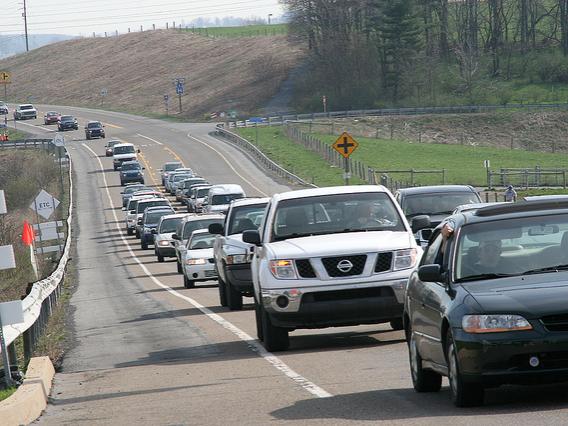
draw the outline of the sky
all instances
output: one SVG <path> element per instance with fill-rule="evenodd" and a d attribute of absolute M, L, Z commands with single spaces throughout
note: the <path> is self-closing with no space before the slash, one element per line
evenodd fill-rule
<path fill-rule="evenodd" d="M 283 14 L 283 9 L 276 0 L 26 0 L 29 34 L 63 34 L 89 36 L 93 33 L 126 33 L 130 27 L 132 31 L 139 31 L 142 24 L 143 29 L 150 29 L 154 23 L 157 28 L 165 28 L 167 22 L 171 28 L 174 21 L 177 25 L 186 24 L 197 18 L 221 18 L 230 16 L 244 18 L 257 17 L 266 20 L 270 13 L 275 19 Z M 24 0 L 0 0 L 0 35 L 24 34 L 24 21 L 22 17 Z"/>

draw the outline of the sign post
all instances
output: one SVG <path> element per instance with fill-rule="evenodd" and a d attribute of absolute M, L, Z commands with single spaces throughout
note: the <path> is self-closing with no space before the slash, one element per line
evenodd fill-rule
<path fill-rule="evenodd" d="M 105 106 L 104 105 L 104 99 L 107 95 L 108 94 L 108 90 L 106 88 L 102 88 L 100 92 L 101 98 L 101 107 Z"/>
<path fill-rule="evenodd" d="M 174 82 L 176 89 L 176 94 L 178 95 L 179 103 L 179 112 L 181 115 L 182 111 L 182 95 L 184 94 L 185 78 L 175 78 Z"/>
<path fill-rule="evenodd" d="M 166 112 L 166 115 L 169 115 L 169 96 L 168 94 L 164 94 L 163 98 L 164 100 L 165 108 Z"/>
<path fill-rule="evenodd" d="M 358 148 L 359 144 L 355 141 L 351 135 L 346 132 L 344 132 L 336 141 L 332 146 L 339 154 L 343 156 L 344 160 L 344 173 L 345 185 L 349 185 L 349 180 L 351 176 L 349 164 L 349 158 L 352 153 Z"/>
<path fill-rule="evenodd" d="M 7 85 L 12 83 L 11 82 L 11 74 L 8 72 L 4 71 L 0 71 L 0 84 L 4 85 L 4 101 L 7 102 Z"/>

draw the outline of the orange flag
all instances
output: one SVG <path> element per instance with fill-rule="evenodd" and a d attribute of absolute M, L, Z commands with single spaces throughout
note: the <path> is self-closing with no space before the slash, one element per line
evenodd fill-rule
<path fill-rule="evenodd" d="M 34 240 L 35 236 L 32 226 L 27 222 L 29 221 L 24 221 L 24 225 L 22 235 L 22 241 L 25 245 L 29 246 L 33 245 Z"/>

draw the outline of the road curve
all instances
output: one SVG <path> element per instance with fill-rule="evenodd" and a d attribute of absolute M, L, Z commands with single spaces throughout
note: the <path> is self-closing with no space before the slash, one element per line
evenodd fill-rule
<path fill-rule="evenodd" d="M 112 161 L 104 157 L 104 140 L 84 141 L 80 131 L 65 133 L 75 172 L 77 215 L 74 230 L 76 248 L 77 290 L 72 297 L 74 342 L 55 381 L 47 411 L 37 423 L 53 425 L 86 423 L 91 424 L 259 424 L 294 421 L 310 424 L 332 424 L 380 422 L 396 424 L 562 424 L 568 413 L 565 401 L 566 385 L 539 387 L 506 387 L 488 391 L 486 406 L 474 409 L 457 409 L 451 404 L 447 385 L 437 394 L 417 394 L 412 389 L 407 360 L 407 351 L 402 332 L 394 332 L 386 325 L 298 331 L 291 334 L 291 350 L 274 355 L 266 352 L 255 341 L 254 313 L 250 303 L 239 313 L 219 307 L 215 281 L 184 290 L 181 276 L 176 273 L 175 262 L 157 263 L 152 251 L 142 251 L 134 238 L 126 237 L 122 229 L 118 175 L 112 171 Z M 77 115 L 82 123 L 89 119 L 98 119 L 106 123 L 107 135 L 140 145 L 146 166 L 146 180 L 150 183 L 158 178 L 157 170 L 163 162 L 177 158 L 214 183 L 228 182 L 241 184 L 250 195 L 271 194 L 288 189 L 263 174 L 238 150 L 209 136 L 212 125 L 171 123 L 118 113 L 62 107 L 61 111 Z M 17 124 L 36 134 L 52 134 L 36 121 Z"/>

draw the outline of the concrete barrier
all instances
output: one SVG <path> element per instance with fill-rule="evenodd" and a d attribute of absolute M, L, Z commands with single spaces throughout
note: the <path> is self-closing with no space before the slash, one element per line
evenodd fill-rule
<path fill-rule="evenodd" d="M 19 387 L 15 393 L 8 398 L 0 402 L 0 423 L 4 426 L 11 426 L 26 425 L 37 419 L 45 409 L 47 405 L 47 401 L 55 371 L 49 357 L 37 357 L 30 360 L 23 384 Z"/>

